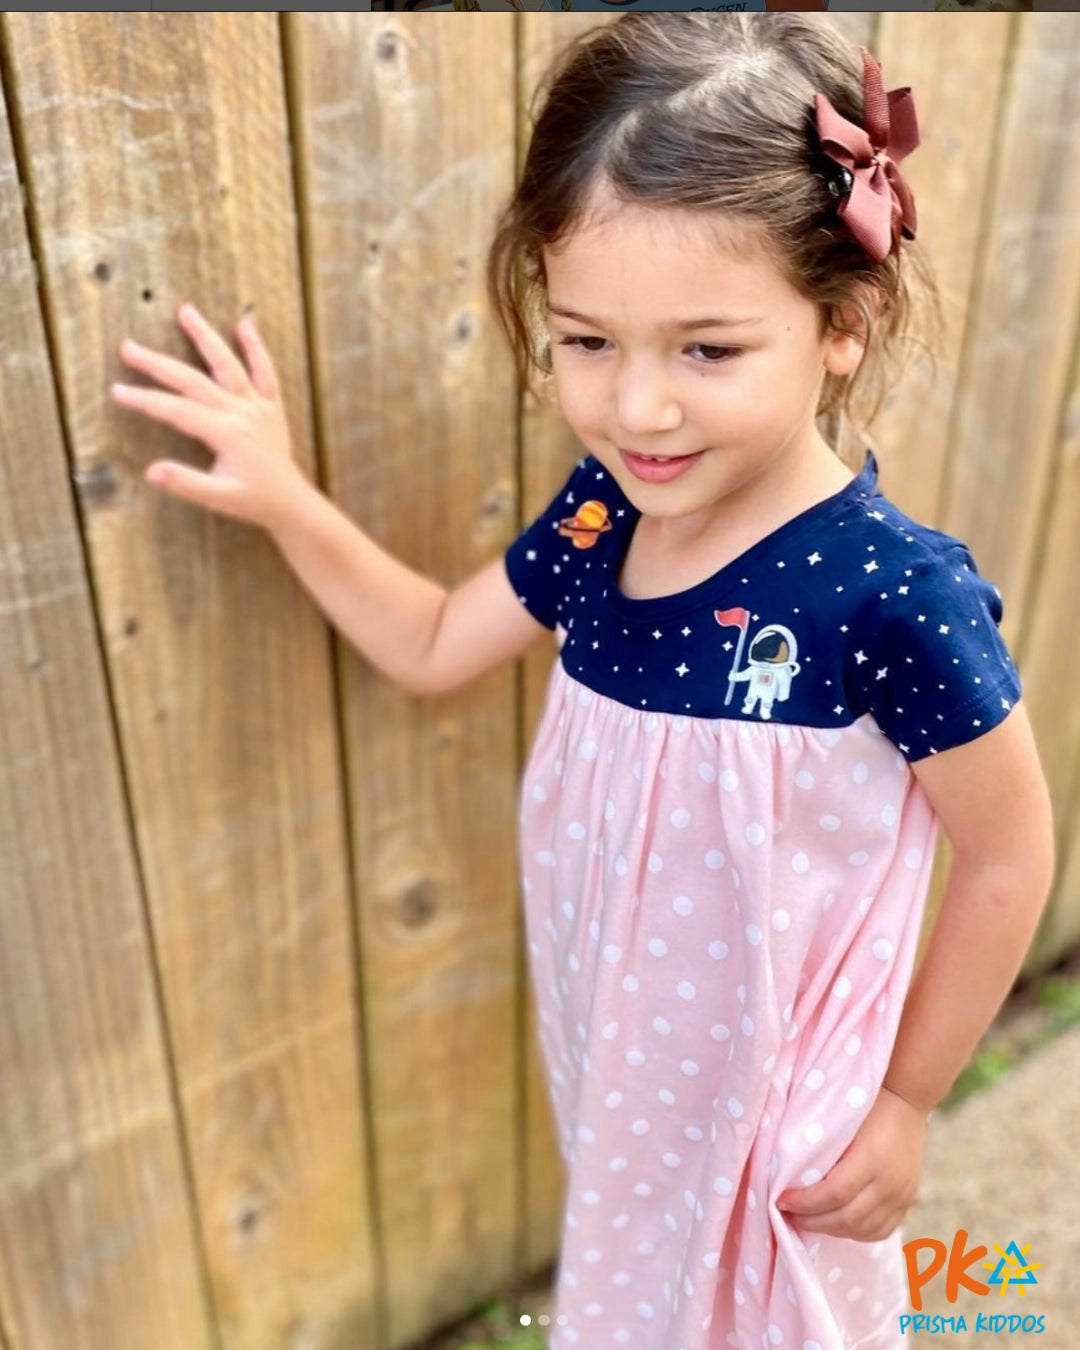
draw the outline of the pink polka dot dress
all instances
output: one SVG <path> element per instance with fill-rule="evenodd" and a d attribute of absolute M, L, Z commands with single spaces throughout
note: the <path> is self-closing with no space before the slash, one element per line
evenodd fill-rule
<path fill-rule="evenodd" d="M 633 601 L 616 584 L 638 513 L 593 456 L 579 462 L 559 495 L 506 552 L 507 574 L 525 606 L 563 638 L 519 791 L 520 865 L 532 988 L 567 1188 L 549 1345 L 555 1350 L 627 1346 L 637 1350 L 881 1350 L 902 1345 L 897 1314 L 910 1310 L 899 1231 L 871 1244 L 808 1232 L 776 1206 L 777 1195 L 826 1176 L 871 1110 L 889 1063 L 915 956 L 939 823 L 909 763 L 983 734 L 1004 717 L 1020 695 L 1019 677 L 998 631 L 1002 602 L 960 541 L 909 520 L 876 489 L 877 463 L 869 452 L 865 469 L 840 492 L 793 518 L 705 582 L 677 595 Z"/>

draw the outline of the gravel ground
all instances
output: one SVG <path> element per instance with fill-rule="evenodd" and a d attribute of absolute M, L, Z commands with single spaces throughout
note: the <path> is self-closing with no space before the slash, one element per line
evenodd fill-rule
<path fill-rule="evenodd" d="M 944 1281 L 939 1276 L 924 1292 L 925 1313 L 944 1317 L 964 1315 L 967 1331 L 907 1334 L 925 1346 L 978 1348 L 1037 1345 L 1042 1350 L 1075 1350 L 1080 1342 L 1080 1155 L 1077 1150 L 1077 1121 L 1080 1117 L 1080 1026 L 1075 1026 L 1034 1051 L 990 1087 L 964 1100 L 952 1113 L 932 1115 L 927 1134 L 924 1177 L 919 1200 L 904 1219 L 904 1238 L 933 1237 L 950 1244 L 958 1228 L 968 1231 L 967 1250 L 979 1244 L 989 1248 L 985 1260 L 999 1261 L 994 1244 L 1004 1249 L 1013 1241 L 1028 1261 L 1042 1263 L 1033 1273 L 1038 1283 L 1020 1296 L 1018 1285 L 982 1296 L 961 1287 L 955 1303 L 946 1302 Z M 1044 1315 L 1043 1331 L 976 1331 L 976 1314 Z M 985 1282 L 992 1272 L 977 1260 L 968 1271 Z M 927 1267 L 929 1252 L 919 1255 L 920 1268 Z"/>

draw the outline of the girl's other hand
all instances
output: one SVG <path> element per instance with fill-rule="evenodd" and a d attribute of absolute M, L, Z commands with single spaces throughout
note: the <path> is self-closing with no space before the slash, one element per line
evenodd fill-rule
<path fill-rule="evenodd" d="M 803 1230 L 868 1242 L 881 1240 L 892 1234 L 916 1198 L 923 1165 L 923 1151 L 928 1115 L 883 1086 L 872 1108 L 851 1143 L 824 1178 L 810 1186 L 788 1190 L 777 1196 L 777 1207 Z"/>
<path fill-rule="evenodd" d="M 115 383 L 109 392 L 117 403 L 142 413 L 204 443 L 216 457 L 209 473 L 169 460 L 154 461 L 145 472 L 146 480 L 185 500 L 236 519 L 268 527 L 286 513 L 299 488 L 309 483 L 293 459 L 287 420 L 273 364 L 249 314 L 244 315 L 235 328 L 247 360 L 247 367 L 191 303 L 183 304 L 177 319 L 207 363 L 210 376 L 179 360 L 124 339 L 119 352 L 125 363 L 175 392 Z"/>

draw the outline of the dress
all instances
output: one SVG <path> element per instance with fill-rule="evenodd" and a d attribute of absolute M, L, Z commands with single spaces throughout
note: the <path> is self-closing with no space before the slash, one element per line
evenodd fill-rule
<path fill-rule="evenodd" d="M 1002 600 L 959 540 L 914 522 L 879 493 L 876 460 L 869 450 L 864 469 L 839 492 L 790 519 L 699 586 L 657 599 L 628 599 L 616 581 L 639 514 L 598 460 L 585 456 L 546 510 L 506 550 L 506 571 L 522 604 L 563 639 L 519 789 L 519 849 L 530 976 L 567 1186 L 549 1347 L 553 1350 L 726 1350 L 884 1350 L 903 1345 L 896 1315 L 910 1309 L 899 1231 L 873 1244 L 803 1231 L 774 1204 L 779 1194 L 827 1175 L 869 1113 L 886 1071 L 913 966 L 939 823 L 909 763 L 990 731 L 1020 698 L 1020 678 L 998 631 Z"/>

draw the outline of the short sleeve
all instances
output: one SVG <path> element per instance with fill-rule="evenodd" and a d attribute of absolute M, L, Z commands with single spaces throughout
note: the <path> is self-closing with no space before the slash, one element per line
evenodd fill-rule
<path fill-rule="evenodd" d="M 588 459 L 581 459 L 577 464 L 562 487 L 541 515 L 522 531 L 505 552 L 504 563 L 509 580 L 518 598 L 532 616 L 549 629 L 556 629 L 567 591 L 568 576 L 566 568 L 574 549 L 559 531 L 560 522 L 575 518 L 579 503 L 585 499 Z"/>
<path fill-rule="evenodd" d="M 978 573 L 974 559 L 964 544 L 926 556 L 901 575 L 874 611 L 875 618 L 850 656 L 858 671 L 854 676 L 869 711 L 883 732 L 910 763 L 976 739 L 1003 721 L 1022 694 L 1019 673 L 1000 633 L 1003 605 L 999 590 Z"/>

